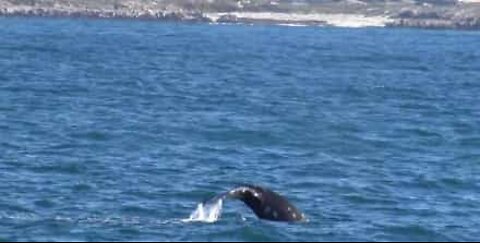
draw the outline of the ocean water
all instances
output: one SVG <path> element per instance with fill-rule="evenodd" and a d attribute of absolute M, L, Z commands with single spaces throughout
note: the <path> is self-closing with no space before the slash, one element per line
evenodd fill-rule
<path fill-rule="evenodd" d="M 0 241 L 44 240 L 65 241 L 335 241 L 467 241 L 480 239 L 480 32 L 364 28 L 360 29 L 161 23 L 156 22 L 20 18 L 0 18 Z M 258 219 L 240 202 L 225 202 L 222 217 L 214 223 L 184 222 L 199 202 L 244 183 L 263 185 L 284 195 L 307 215 L 309 222 L 297 224 L 267 222 Z"/>

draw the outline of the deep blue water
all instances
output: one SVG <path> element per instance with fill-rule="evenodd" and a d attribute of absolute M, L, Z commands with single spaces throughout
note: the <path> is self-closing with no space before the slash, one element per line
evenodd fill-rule
<path fill-rule="evenodd" d="M 300 28 L 267 26 L 223 26 L 176 24 L 134 21 L 114 21 L 17 18 L 0 18 L 0 240 L 134 241 L 195 241 L 339 241 L 343 240 L 406 241 L 480 240 L 480 32 L 468 32 L 385 29 Z M 243 183 L 260 184 L 282 193 L 305 212 L 311 222 L 299 224 L 272 223 L 259 220 L 241 203 L 226 203 L 224 216 L 215 224 L 183 223 L 178 220 L 188 217 L 198 202 Z"/>

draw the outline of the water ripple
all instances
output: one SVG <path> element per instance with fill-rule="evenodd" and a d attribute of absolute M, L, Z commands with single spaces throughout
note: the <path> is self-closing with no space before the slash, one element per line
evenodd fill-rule
<path fill-rule="evenodd" d="M 267 26 L 223 26 L 170 24 L 136 21 L 1 18 L 0 39 L 0 199 L 0 240 L 29 241 L 153 241 L 157 240 L 212 241 L 469 241 L 479 238 L 480 141 L 479 104 L 480 53 L 478 35 L 464 32 L 437 32 L 413 30 L 311 28 L 291 28 Z M 224 217 L 214 224 L 186 224 L 178 220 L 189 216 L 197 202 L 244 183 L 262 184 L 284 194 L 308 215 L 307 224 L 276 224 L 258 220 L 240 203 L 226 204 Z"/>

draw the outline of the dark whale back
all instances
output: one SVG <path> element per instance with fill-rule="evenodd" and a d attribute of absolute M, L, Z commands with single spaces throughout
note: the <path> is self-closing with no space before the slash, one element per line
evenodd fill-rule
<path fill-rule="evenodd" d="M 274 221 L 285 221 L 292 222 L 305 220 L 305 216 L 292 204 L 284 197 L 275 192 L 268 189 L 257 186 L 246 185 L 235 189 L 229 192 L 229 196 L 240 200 L 246 204 L 259 218 Z"/>

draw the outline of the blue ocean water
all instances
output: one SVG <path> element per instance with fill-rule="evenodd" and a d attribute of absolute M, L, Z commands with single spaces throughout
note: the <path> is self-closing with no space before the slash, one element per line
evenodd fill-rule
<path fill-rule="evenodd" d="M 17 18 L 2 18 L 0 22 L 0 240 L 133 241 L 345 241 L 467 241 L 480 239 L 480 32 L 473 32 L 366 28 L 362 29 L 190 24 L 124 21 Z M 259 184 L 280 192 L 305 212 L 310 222 L 298 224 L 273 223 L 259 220 L 242 204 L 233 202 L 225 204 L 223 218 L 212 224 L 182 222 L 195 208 L 198 202 L 243 183 Z"/>

